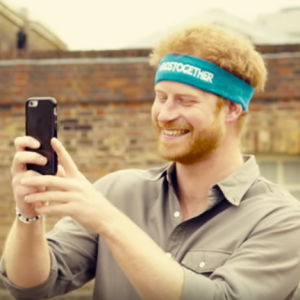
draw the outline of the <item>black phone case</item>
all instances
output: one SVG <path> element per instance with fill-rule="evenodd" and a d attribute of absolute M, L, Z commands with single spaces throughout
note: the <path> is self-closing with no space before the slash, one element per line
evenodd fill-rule
<path fill-rule="evenodd" d="M 57 137 L 57 114 L 56 110 L 57 106 L 57 103 L 55 99 L 51 97 L 36 97 L 30 98 L 26 101 L 25 111 L 26 115 L 26 135 L 34 138 L 38 140 L 41 144 L 40 148 L 36 149 L 31 149 L 27 148 L 26 151 L 33 151 L 39 153 L 47 158 L 47 163 L 45 166 L 41 166 L 33 164 L 27 164 L 27 170 L 32 170 L 37 172 L 43 175 L 55 175 L 57 172 L 57 156 L 53 149 L 51 145 L 51 140 L 53 137 Z"/>

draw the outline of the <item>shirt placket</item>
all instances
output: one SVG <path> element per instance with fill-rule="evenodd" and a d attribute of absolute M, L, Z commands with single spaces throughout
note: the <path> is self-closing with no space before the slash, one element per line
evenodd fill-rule
<path fill-rule="evenodd" d="M 176 260 L 176 256 L 183 244 L 185 239 L 186 229 L 190 220 L 187 220 L 183 222 L 181 220 L 181 213 L 178 199 L 174 190 L 170 184 L 169 186 L 168 196 L 167 203 L 167 209 L 166 214 L 170 221 L 172 225 L 172 229 L 169 234 L 167 240 L 165 250 L 166 248 L 166 253 L 167 257 L 172 258 Z M 196 218 L 199 218 L 205 211 L 209 210 L 222 200 L 222 198 L 220 194 L 216 188 L 210 188 L 208 195 L 208 200 L 207 207 L 199 212 Z"/>
<path fill-rule="evenodd" d="M 165 248 L 167 257 L 172 258 L 176 258 L 176 254 L 180 248 L 183 241 L 184 233 L 184 223 L 181 222 L 181 212 L 178 200 L 174 190 L 171 184 L 169 184 L 169 189 L 167 195 L 167 201 L 166 218 L 168 218 L 168 222 L 171 226 L 168 235 Z"/>

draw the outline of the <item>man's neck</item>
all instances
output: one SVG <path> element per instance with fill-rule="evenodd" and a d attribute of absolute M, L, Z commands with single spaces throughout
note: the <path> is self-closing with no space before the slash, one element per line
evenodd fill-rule
<path fill-rule="evenodd" d="M 222 145 L 207 157 L 204 159 L 189 165 L 185 165 L 176 163 L 176 188 L 181 207 L 185 214 L 189 216 L 197 210 L 203 208 L 207 203 L 207 197 L 210 187 L 221 181 L 227 177 L 240 167 L 243 163 L 243 158 L 238 145 L 227 143 L 227 148 Z"/>

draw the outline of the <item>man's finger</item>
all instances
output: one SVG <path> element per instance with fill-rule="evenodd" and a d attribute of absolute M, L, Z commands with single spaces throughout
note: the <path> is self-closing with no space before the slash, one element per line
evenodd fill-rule
<path fill-rule="evenodd" d="M 42 166 L 46 164 L 47 163 L 47 159 L 43 156 L 37 153 L 30 151 L 19 151 L 15 154 L 12 165 L 11 170 L 12 175 L 22 172 L 26 170 L 26 164 L 34 164 Z"/>
<path fill-rule="evenodd" d="M 49 175 L 42 175 L 44 176 L 40 176 L 29 178 L 24 178 L 21 180 L 21 184 L 25 186 L 33 187 L 37 188 L 42 187 L 46 187 L 46 189 L 50 189 L 69 190 L 73 190 L 77 191 L 78 189 L 78 184 L 74 183 L 70 180 L 65 178 L 57 177 Z"/>
<path fill-rule="evenodd" d="M 59 215 L 63 216 L 68 215 L 70 214 L 70 210 L 69 207 L 70 207 L 69 203 L 62 203 L 60 204 L 46 205 L 38 207 L 35 207 L 35 211 L 40 214 L 47 215 Z"/>
<path fill-rule="evenodd" d="M 18 137 L 14 140 L 14 144 L 16 149 L 16 151 L 24 151 L 27 149 L 25 148 L 38 149 L 40 146 L 40 142 L 34 138 L 29 136 L 21 136 L 23 137 Z"/>
<path fill-rule="evenodd" d="M 51 204 L 52 203 L 65 203 L 70 202 L 76 200 L 76 193 L 61 191 L 44 191 L 46 192 L 33 193 L 25 197 L 25 201 L 28 203 L 49 203 L 50 206 Z"/>
<path fill-rule="evenodd" d="M 63 167 L 59 164 L 58 167 L 56 176 L 63 178 L 67 177 L 66 176 L 66 173 Z"/>
<path fill-rule="evenodd" d="M 55 152 L 57 153 L 58 159 L 59 162 L 65 171 L 67 175 L 74 176 L 78 176 L 78 174 L 79 172 L 77 167 L 73 160 L 67 151 L 58 139 L 54 138 L 51 141 L 52 146 Z"/>

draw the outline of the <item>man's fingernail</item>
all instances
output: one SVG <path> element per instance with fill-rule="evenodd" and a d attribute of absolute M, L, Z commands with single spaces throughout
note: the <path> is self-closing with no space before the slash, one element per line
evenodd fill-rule
<path fill-rule="evenodd" d="M 40 157 L 41 164 L 42 163 L 46 163 L 47 162 L 47 158 L 43 157 Z"/>
<path fill-rule="evenodd" d="M 40 147 L 40 142 L 36 141 L 34 141 L 33 147 L 38 148 Z"/>

